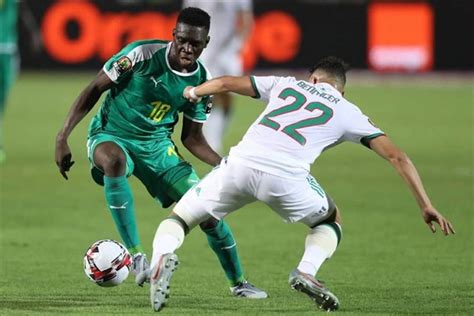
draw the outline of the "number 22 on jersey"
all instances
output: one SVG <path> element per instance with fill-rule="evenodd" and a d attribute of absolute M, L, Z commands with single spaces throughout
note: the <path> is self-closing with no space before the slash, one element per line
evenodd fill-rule
<path fill-rule="evenodd" d="M 285 100 L 289 97 L 293 97 L 295 101 L 274 110 L 265 115 L 259 123 L 263 125 L 286 134 L 301 145 L 305 145 L 307 140 L 298 130 L 304 128 L 326 124 L 333 116 L 333 110 L 329 107 L 319 102 L 313 102 L 306 104 L 307 100 L 305 96 L 299 92 L 291 88 L 286 88 L 279 94 L 278 98 Z M 318 116 L 305 119 L 292 123 L 281 128 L 280 124 L 272 119 L 273 118 L 281 115 L 300 110 L 302 108 L 307 111 L 312 112 L 317 109 L 323 112 Z"/>

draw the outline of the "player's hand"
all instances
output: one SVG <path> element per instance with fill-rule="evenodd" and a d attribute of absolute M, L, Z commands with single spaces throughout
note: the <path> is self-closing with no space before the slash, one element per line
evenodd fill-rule
<path fill-rule="evenodd" d="M 425 222 L 429 227 L 432 232 L 435 234 L 436 230 L 435 226 L 433 222 L 434 222 L 438 223 L 444 235 L 455 234 L 454 228 L 453 227 L 451 223 L 446 219 L 433 207 L 429 207 L 425 209 L 424 209 L 422 213 L 423 218 Z"/>
<path fill-rule="evenodd" d="M 202 98 L 200 97 L 196 98 L 192 96 L 190 92 L 194 87 L 190 86 L 188 86 L 184 89 L 183 93 L 183 97 L 189 101 L 193 103 L 197 103 L 197 102 L 201 101 Z"/>
<path fill-rule="evenodd" d="M 70 168 L 74 165 L 74 161 L 72 161 L 72 156 L 71 151 L 67 143 L 67 141 L 58 139 L 56 140 L 55 155 L 55 160 L 61 174 L 66 180 L 68 180 L 68 176 L 67 176 L 66 172 L 69 172 Z"/>

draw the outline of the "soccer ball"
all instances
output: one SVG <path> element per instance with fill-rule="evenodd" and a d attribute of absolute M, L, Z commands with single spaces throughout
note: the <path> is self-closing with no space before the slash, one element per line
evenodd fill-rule
<path fill-rule="evenodd" d="M 84 271 L 88 278 L 98 285 L 105 287 L 112 287 L 121 284 L 128 276 L 132 264 L 132 260 L 131 256 L 124 246 L 116 241 L 107 239 L 98 241 L 91 245 L 84 256 Z"/>

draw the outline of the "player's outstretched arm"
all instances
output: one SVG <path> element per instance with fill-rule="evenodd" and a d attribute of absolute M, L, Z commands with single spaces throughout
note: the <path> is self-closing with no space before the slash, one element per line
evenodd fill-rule
<path fill-rule="evenodd" d="M 195 122 L 185 117 L 184 116 L 181 136 L 181 140 L 184 146 L 195 156 L 202 161 L 212 166 L 215 166 L 219 164 L 222 158 L 210 147 L 205 138 L 202 132 L 202 123 Z"/>
<path fill-rule="evenodd" d="M 226 92 L 234 92 L 242 95 L 255 97 L 256 93 L 252 85 L 251 80 L 249 76 L 236 77 L 232 76 L 222 76 L 208 81 L 196 87 L 186 87 L 183 92 L 183 96 L 187 99 L 192 102 L 197 102 L 200 97 Z"/>
<path fill-rule="evenodd" d="M 55 156 L 55 160 L 60 172 L 65 179 L 68 179 L 66 172 L 68 172 L 74 163 L 72 160 L 72 155 L 67 140 L 74 127 L 83 119 L 98 101 L 102 93 L 111 87 L 113 83 L 109 77 L 101 70 L 93 81 L 85 88 L 74 102 L 69 111 L 62 128 L 58 133 L 56 137 Z"/>
<path fill-rule="evenodd" d="M 389 161 L 406 183 L 415 197 L 418 204 L 422 212 L 422 217 L 433 233 L 436 231 L 433 222 L 437 222 L 445 235 L 454 234 L 455 232 L 452 224 L 439 213 L 433 206 L 425 190 L 420 177 L 414 165 L 406 154 L 393 144 L 391 140 L 386 136 L 380 136 L 370 141 L 370 148 L 382 157 Z"/>

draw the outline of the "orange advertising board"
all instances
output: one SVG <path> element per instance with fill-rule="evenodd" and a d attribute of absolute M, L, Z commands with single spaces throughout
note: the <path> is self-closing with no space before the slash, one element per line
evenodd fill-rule
<path fill-rule="evenodd" d="M 98 57 L 101 61 L 105 61 L 127 44 L 135 40 L 155 38 L 170 40 L 178 13 L 165 14 L 153 11 L 144 11 L 135 13 L 123 12 L 103 12 L 94 2 L 83 0 L 75 1 L 59 1 L 50 6 L 45 13 L 42 24 L 42 31 L 46 52 L 54 59 L 66 64 L 77 64 Z M 245 69 L 252 69 L 258 58 L 278 63 L 290 61 L 295 57 L 299 50 L 302 39 L 300 26 L 297 20 L 288 13 L 280 11 L 270 11 L 256 17 L 252 33 L 243 52 Z M 67 32 L 67 25 L 72 22 L 76 23 L 79 29 L 78 36 L 70 37 Z"/>
<path fill-rule="evenodd" d="M 403 71 L 426 71 L 432 69 L 433 63 L 433 52 L 434 22 L 433 9 L 429 3 L 372 3 L 368 9 L 368 64 L 371 69 L 382 71 L 396 70 Z"/>

